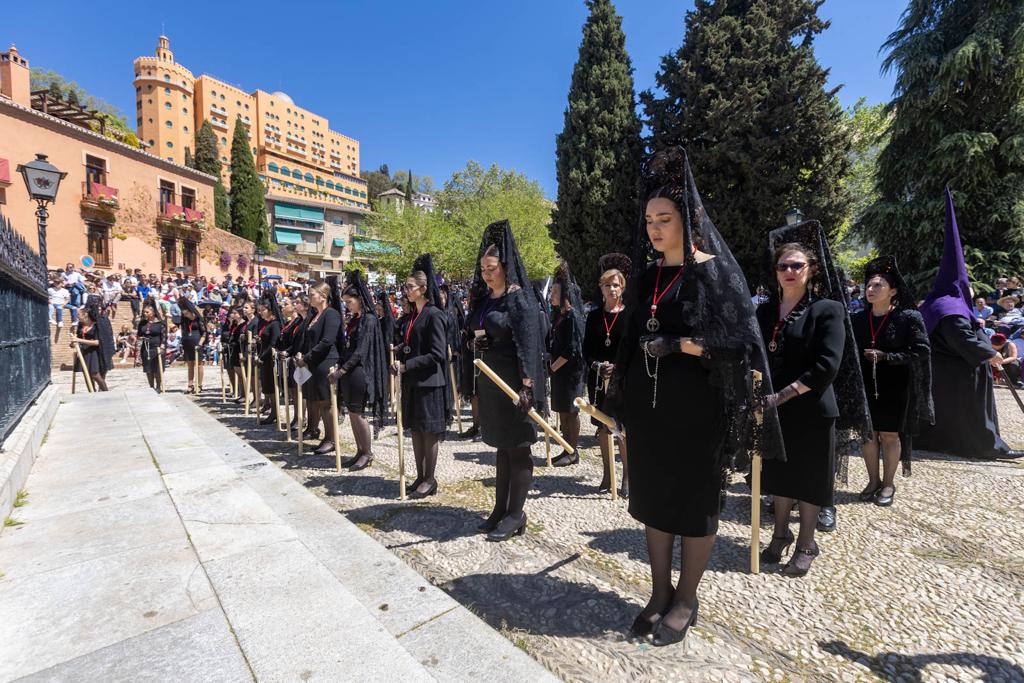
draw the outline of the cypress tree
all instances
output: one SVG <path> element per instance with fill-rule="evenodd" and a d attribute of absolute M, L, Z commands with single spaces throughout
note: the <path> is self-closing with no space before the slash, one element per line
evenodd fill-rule
<path fill-rule="evenodd" d="M 896 84 L 889 111 L 892 115 L 891 140 L 880 156 L 877 175 L 880 199 L 870 207 L 858 226 L 865 237 L 874 241 L 881 253 L 894 255 L 921 291 L 929 285 L 941 256 L 944 219 L 943 188 L 947 185 L 953 190 L 959 228 L 972 278 L 991 285 L 997 277 L 1024 272 L 1024 43 L 1021 39 L 1024 9 L 1020 1 L 911 0 L 899 26 L 882 47 L 889 51 L 882 68 L 896 70 Z"/>
<path fill-rule="evenodd" d="M 407 176 L 405 192 L 406 198 L 410 203 L 412 202 L 413 192 L 413 176 L 410 168 Z"/>
<path fill-rule="evenodd" d="M 190 146 L 185 146 L 184 161 L 184 165 L 189 168 L 195 168 L 194 158 L 193 157 Z"/>
<path fill-rule="evenodd" d="M 227 192 L 223 185 L 221 174 L 222 167 L 217 152 L 217 139 L 209 120 L 204 120 L 199 130 L 196 134 L 195 145 L 195 153 L 193 157 L 193 165 L 195 169 L 218 178 L 214 190 L 214 202 L 215 226 L 226 231 L 231 229 L 231 217 L 228 205 Z"/>
<path fill-rule="evenodd" d="M 827 70 L 819 66 L 813 51 L 813 40 L 830 25 L 816 14 L 823 0 L 696 0 L 694 9 L 687 13 L 685 38 L 681 49 L 664 57 L 656 79 L 660 93 L 644 92 L 641 97 L 652 134 L 650 144 L 656 150 L 680 144 L 686 148 L 707 210 L 751 280 L 762 272 L 767 231 L 782 224 L 786 209 L 799 206 L 807 217 L 819 220 L 832 237 L 841 228 L 850 201 L 841 182 L 849 169 L 850 134 L 834 89 L 826 89 Z"/>
<path fill-rule="evenodd" d="M 269 248 L 268 229 L 265 202 L 265 189 L 257 174 L 245 125 L 240 120 L 235 123 L 231 146 L 230 202 L 231 232 L 251 241 L 261 248 Z"/>
<path fill-rule="evenodd" d="M 557 203 L 549 230 L 560 256 L 570 263 L 574 275 L 588 293 L 598 283 L 597 260 L 603 254 L 614 251 L 631 252 L 632 238 L 638 217 L 636 186 L 642 151 L 639 119 L 637 115 L 631 59 L 626 51 L 621 19 L 610 0 L 587 0 L 589 15 L 585 23 L 577 61 L 573 71 L 562 132 L 556 138 Z"/>

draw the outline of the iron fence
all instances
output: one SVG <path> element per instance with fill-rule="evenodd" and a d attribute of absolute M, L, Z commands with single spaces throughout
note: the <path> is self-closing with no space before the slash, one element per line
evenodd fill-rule
<path fill-rule="evenodd" d="M 50 347 L 45 263 L 14 230 L 9 221 L 0 213 L 0 443 L 5 439 L 32 403 L 50 382 L 51 351 Z"/>

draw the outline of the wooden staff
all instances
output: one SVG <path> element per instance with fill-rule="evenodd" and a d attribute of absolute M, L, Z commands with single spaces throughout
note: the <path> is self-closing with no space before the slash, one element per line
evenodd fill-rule
<path fill-rule="evenodd" d="M 84 356 L 78 343 L 74 341 L 73 345 L 77 357 L 83 374 L 85 384 L 89 393 L 93 393 L 94 389 L 90 375 L 89 375 L 87 366 L 84 359 Z"/>
<path fill-rule="evenodd" d="M 247 352 L 242 372 L 243 376 L 244 406 L 244 416 L 248 416 L 250 411 L 251 362 L 252 358 L 251 349 L 251 331 L 246 331 L 246 348 Z"/>
<path fill-rule="evenodd" d="M 549 437 L 547 431 L 544 431 L 544 438 L 546 462 L 547 467 L 552 467 L 551 446 Z M 547 395 L 550 402 L 551 392 L 551 387 L 550 376 L 546 380 Z"/>
<path fill-rule="evenodd" d="M 254 414 L 258 425 L 260 419 L 262 394 L 261 375 L 259 360 L 253 352 L 251 355 L 252 359 L 254 396 L 254 405 L 255 409 Z"/>
<path fill-rule="evenodd" d="M 157 356 L 158 362 L 158 370 L 160 382 L 160 392 L 161 394 L 165 393 L 164 373 L 163 362 L 163 352 L 162 347 L 158 346 L 158 352 Z"/>
<path fill-rule="evenodd" d="M 605 442 L 605 449 L 608 454 L 608 470 L 610 474 L 611 496 L 613 501 L 618 500 L 617 483 L 617 475 L 615 465 L 615 455 L 614 438 L 621 433 L 614 419 L 593 405 L 585 397 L 576 397 L 574 403 L 581 411 L 595 419 L 606 427 L 601 437 Z"/>
<path fill-rule="evenodd" d="M 404 433 L 402 417 L 402 406 L 401 373 L 393 376 L 396 393 L 396 402 L 395 400 L 399 464 L 399 480 L 400 500 L 406 500 L 405 464 L 404 445 Z M 393 350 L 389 350 L 392 363 L 394 366 L 394 355 Z"/>
<path fill-rule="evenodd" d="M 760 502 L 762 457 L 760 452 L 754 450 L 751 461 L 751 535 L 750 568 L 751 573 L 758 574 L 759 568 Z M 752 393 L 756 396 L 761 385 L 762 375 L 760 371 L 751 370 L 754 390 Z M 756 424 L 761 425 L 763 421 L 763 411 L 755 410 L 754 415 Z"/>
<path fill-rule="evenodd" d="M 297 450 L 299 458 L 303 456 L 303 430 L 303 408 L 302 385 L 297 383 L 296 394 L 296 415 L 297 425 L 296 432 Z M 301 360 L 302 354 L 300 353 L 296 355 L 296 360 Z"/>
<path fill-rule="evenodd" d="M 284 410 L 284 425 L 286 433 L 286 440 L 291 443 L 291 425 L 290 408 L 288 390 L 288 360 L 286 354 L 281 360 L 283 368 L 283 388 Z"/>
<path fill-rule="evenodd" d="M 272 349 L 273 377 L 273 403 L 275 415 L 275 421 L 278 432 L 283 430 L 281 422 L 282 417 L 280 409 L 278 379 L 279 363 L 276 349 Z"/>
<path fill-rule="evenodd" d="M 453 394 L 456 413 L 457 425 L 458 431 L 461 433 L 463 429 L 461 413 L 462 412 L 461 399 L 458 389 L 454 367 L 452 363 L 452 357 L 451 350 L 449 347 L 448 352 L 448 362 L 451 386 Z"/>
<path fill-rule="evenodd" d="M 533 408 L 526 414 L 536 423 L 552 438 L 570 454 L 574 453 L 575 449 L 548 423 Z M 474 359 L 474 365 L 480 370 L 505 393 L 516 403 L 518 400 L 518 394 L 488 366 L 480 359 Z"/>
<path fill-rule="evenodd" d="M 222 404 L 227 403 L 226 391 L 226 387 L 224 375 L 225 352 L 223 346 L 221 346 L 221 350 L 219 356 L 221 392 L 222 396 Z"/>
<path fill-rule="evenodd" d="M 333 437 L 336 460 L 336 471 L 341 474 L 341 448 L 338 424 L 337 387 L 337 381 L 329 379 L 330 398 L 330 402 Z M 336 367 L 332 366 L 328 373 L 328 378 L 336 371 Z"/>
<path fill-rule="evenodd" d="M 71 392 L 73 396 L 76 392 L 76 388 L 77 370 L 74 369 L 74 365 L 73 363 L 72 375 Z"/>

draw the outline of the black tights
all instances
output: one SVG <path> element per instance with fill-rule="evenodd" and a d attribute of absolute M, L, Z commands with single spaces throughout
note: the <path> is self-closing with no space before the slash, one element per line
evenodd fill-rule
<path fill-rule="evenodd" d="M 580 417 L 578 413 L 562 412 L 557 415 L 559 415 L 559 424 L 562 437 L 575 449 L 577 448 L 580 431 Z"/>
<path fill-rule="evenodd" d="M 672 558 L 675 535 L 646 526 L 645 530 L 652 578 L 652 596 L 641 615 L 653 622 L 659 614 L 665 614 L 664 620 L 667 626 L 679 630 L 687 623 L 696 604 L 697 588 L 710 558 L 716 536 L 694 537 L 682 537 L 680 579 L 677 587 L 672 585 Z"/>
<path fill-rule="evenodd" d="M 356 464 L 362 465 L 367 461 L 372 459 L 372 445 L 370 425 L 362 413 L 351 411 L 349 413 L 349 419 L 355 441 L 356 442 L 357 458 Z"/>
<path fill-rule="evenodd" d="M 412 431 L 412 439 L 417 475 L 416 479 L 419 483 L 415 489 L 423 494 L 436 484 L 435 474 L 438 452 L 439 435 L 433 433 Z"/>
<path fill-rule="evenodd" d="M 159 392 L 161 389 L 160 376 L 159 371 L 147 371 L 146 373 L 147 379 L 149 386 Z"/>
<path fill-rule="evenodd" d="M 104 377 L 101 374 L 97 373 L 91 375 L 92 384 L 95 390 L 104 392 L 109 391 Z"/>
<path fill-rule="evenodd" d="M 506 516 L 521 517 L 532 479 L 534 465 L 530 448 L 526 447 L 517 448 L 498 448 L 496 454 L 496 467 L 495 506 L 489 518 L 489 522 L 496 523 Z"/>

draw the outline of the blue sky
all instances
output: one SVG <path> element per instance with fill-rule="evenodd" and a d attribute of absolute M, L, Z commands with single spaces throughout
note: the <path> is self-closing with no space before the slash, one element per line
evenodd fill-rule
<path fill-rule="evenodd" d="M 284 90 L 301 106 L 328 117 L 332 128 L 361 140 L 363 168 L 388 163 L 392 170 L 411 168 L 416 175 L 430 175 L 438 186 L 469 159 L 514 168 L 539 181 L 549 197 L 555 197 L 554 138 L 561 128 L 568 87 L 586 14 L 583 0 L 459 0 L 364 2 L 234 3 L 58 2 L 49 21 L 32 2 L 9 3 L 0 30 L 0 47 L 15 42 L 32 65 L 52 69 L 130 114 L 134 111 L 132 59 L 152 53 L 163 26 L 177 59 L 197 74 L 208 73 L 244 89 Z M 893 76 L 880 74 L 880 45 L 895 27 L 906 3 L 899 0 L 827 0 L 820 13 L 833 24 L 815 46 L 820 62 L 831 70 L 831 83 L 844 85 L 839 95 L 846 106 L 865 96 L 870 103 L 889 100 Z M 682 45 L 684 12 L 692 6 L 692 0 L 617 0 L 639 91 L 653 86 L 660 57 Z"/>

